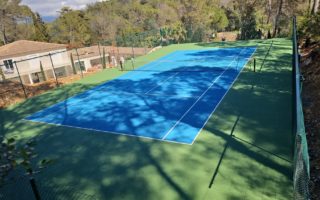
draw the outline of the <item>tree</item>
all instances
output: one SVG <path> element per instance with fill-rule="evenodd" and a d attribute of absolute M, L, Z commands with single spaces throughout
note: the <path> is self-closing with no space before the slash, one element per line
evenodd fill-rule
<path fill-rule="evenodd" d="M 60 12 L 60 16 L 51 24 L 50 29 L 52 41 L 60 43 L 66 43 L 71 45 L 72 46 L 81 46 L 90 44 L 91 38 L 91 32 L 89 28 L 89 24 L 88 19 L 83 11 L 76 10 L 72 10 L 72 9 L 67 7 L 63 7 Z"/>
<path fill-rule="evenodd" d="M 46 80 L 47 82 L 47 78 L 44 71 L 43 66 L 41 60 L 40 62 L 40 68 L 42 76 L 45 82 Z"/>
<path fill-rule="evenodd" d="M 49 34 L 48 34 L 46 26 L 39 14 L 40 13 L 36 13 L 32 15 L 33 23 L 34 27 L 34 31 L 33 40 L 38 41 L 49 42 Z"/>
<path fill-rule="evenodd" d="M 253 0 L 239 0 L 234 2 L 235 3 L 234 7 L 237 8 L 237 12 L 239 13 L 240 19 L 240 39 L 243 40 L 252 39 L 256 38 L 257 34 L 257 30 L 256 14 L 256 10 L 255 10 L 257 3 L 257 1 Z"/>
<path fill-rule="evenodd" d="M 311 14 L 314 15 L 318 12 L 319 8 L 319 0 L 313 0 L 313 3 L 310 5 L 312 5 L 311 10 Z"/>
<path fill-rule="evenodd" d="M 6 44 L 13 41 L 17 39 L 20 39 L 21 35 L 25 37 L 29 37 L 30 32 L 28 24 L 29 24 L 31 15 L 32 12 L 28 6 L 20 5 L 21 1 L 22 0 L 0 0 L 0 28 L 1 40 L 3 44 Z M 24 26 L 24 28 L 20 29 L 18 29 L 22 26 Z M 24 33 L 25 34 L 20 34 L 20 33 Z M 22 22 L 26 22 L 25 24 Z"/>
<path fill-rule="evenodd" d="M 283 1 L 284 0 L 279 0 L 277 12 L 275 18 L 275 22 L 272 36 L 275 37 L 280 34 L 280 30 L 281 30 L 279 26 L 280 17 L 282 13 Z"/>
<path fill-rule="evenodd" d="M 36 154 L 34 150 L 35 142 L 34 140 L 30 140 L 22 144 L 18 144 L 16 140 L 12 137 L 8 138 L 4 138 L 3 136 L 0 136 L 0 186 L 7 182 L 7 178 L 10 174 L 12 172 L 20 167 L 21 167 L 27 172 L 28 176 L 32 178 L 35 171 L 40 169 L 48 165 L 53 160 L 45 159 L 40 160 L 39 164 L 35 165 L 33 164 L 32 160 L 36 158 Z"/>

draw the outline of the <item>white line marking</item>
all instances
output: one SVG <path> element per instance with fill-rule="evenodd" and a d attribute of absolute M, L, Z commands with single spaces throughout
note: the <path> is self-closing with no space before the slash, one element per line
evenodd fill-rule
<path fill-rule="evenodd" d="M 238 56 L 236 58 L 236 55 L 232 61 L 228 66 L 219 76 L 214 79 L 214 80 L 210 85 L 191 106 L 181 117 L 173 126 L 162 138 L 162 140 L 166 140 L 165 139 L 174 129 L 181 121 L 190 111 L 198 102 L 207 92 L 216 82 L 231 66 L 234 61 L 235 61 Z M 240 51 L 239 56 L 241 53 L 244 49 Z"/>
<path fill-rule="evenodd" d="M 59 127 L 64 127 L 80 129 L 97 132 L 109 133 L 110 134 L 117 135 L 121 135 L 133 137 L 148 139 L 153 140 L 159 141 L 163 142 L 163 141 L 164 140 L 151 137 L 136 135 L 131 134 L 127 133 L 116 132 L 112 131 L 107 131 L 95 129 L 90 128 L 86 128 L 75 126 L 66 125 L 60 124 L 51 123 L 39 121 L 33 120 L 21 119 L 24 121 L 32 122 L 35 123 L 46 124 L 53 125 Z M 191 143 L 178 142 L 174 141 L 166 141 L 164 142 L 172 143 L 187 145 L 190 145 L 191 147 Z"/>
<path fill-rule="evenodd" d="M 172 141 L 168 140 L 154 138 L 150 137 L 134 135 L 125 133 L 116 132 L 99 130 L 97 129 L 86 128 L 74 126 L 65 125 L 52 123 L 45 122 L 33 120 L 31 120 L 25 119 L 35 114 L 42 111 L 53 107 L 57 105 L 57 104 L 61 104 L 71 98 L 81 95 L 86 92 L 93 90 L 101 85 L 112 81 L 113 80 L 106 82 L 105 82 L 96 86 L 85 91 L 68 98 L 63 101 L 59 102 L 41 110 L 29 115 L 23 119 L 21 120 L 36 123 L 47 124 L 57 126 L 65 127 L 74 128 L 92 131 L 97 132 L 103 132 L 118 135 L 123 135 L 133 137 L 148 139 L 171 143 L 181 144 L 188 145 L 192 145 L 203 128 L 222 100 L 223 98 L 220 101 L 217 105 L 213 112 L 211 113 L 203 127 L 200 129 L 198 133 L 194 139 L 192 143 L 188 143 Z M 226 95 L 229 90 L 240 74 L 242 72 L 240 72 L 236 78 L 230 86 L 228 90 L 223 97 Z M 127 75 L 127 73 L 116 78 Z M 199 100 L 201 96 L 196 98 Z M 176 50 L 174 53 L 181 50 Z M 197 97 L 189 97 L 191 98 L 195 98 Z M 244 66 L 241 71 L 245 68 Z M 226 70 L 220 75 L 221 76 Z M 229 64 L 231 65 L 233 61 Z M 237 47 L 232 47 L 235 48 L 239 48 Z M 255 49 L 254 53 L 257 50 Z M 221 48 L 217 48 L 215 49 L 219 49 Z M 184 51 L 186 50 L 182 50 L 180 51 Z M 132 93 L 130 94 L 134 94 L 136 93 Z"/>
<path fill-rule="evenodd" d="M 252 56 L 253 55 L 254 55 L 257 50 L 258 47 L 257 46 L 254 52 L 253 52 L 249 58 L 247 58 L 247 61 L 243 66 L 241 70 L 233 81 L 230 85 L 228 89 L 218 103 L 207 119 L 200 130 L 198 132 L 191 144 L 192 145 L 193 145 L 197 138 L 198 137 L 205 126 L 210 119 L 213 114 L 219 106 L 224 98 L 232 87 L 237 79 L 238 79 L 239 76 L 245 68 L 247 64 Z M 250 48 L 249 46 L 248 48 Z"/>

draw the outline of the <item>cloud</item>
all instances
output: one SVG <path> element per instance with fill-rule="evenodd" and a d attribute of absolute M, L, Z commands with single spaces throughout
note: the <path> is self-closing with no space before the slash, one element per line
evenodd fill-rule
<path fill-rule="evenodd" d="M 73 9 L 81 9 L 85 8 L 87 4 L 92 3 L 99 1 L 104 1 L 102 0 L 63 0 L 65 1 L 57 0 L 52 0 L 48 1 L 42 0 L 22 0 L 22 5 L 27 5 L 35 12 L 41 13 L 39 14 L 43 16 L 47 16 L 56 17 L 58 14 L 57 10 L 58 12 L 63 6 L 67 6 L 72 8 Z"/>

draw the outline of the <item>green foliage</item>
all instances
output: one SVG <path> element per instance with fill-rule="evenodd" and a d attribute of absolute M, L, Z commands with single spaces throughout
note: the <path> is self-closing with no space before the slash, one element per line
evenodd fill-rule
<path fill-rule="evenodd" d="M 59 18 L 52 23 L 50 27 L 50 31 L 52 40 L 54 42 L 71 44 L 73 46 L 80 46 L 90 44 L 91 40 L 91 31 L 90 31 L 88 19 L 83 11 L 73 10 L 67 7 L 65 7 L 61 9 Z"/>
<path fill-rule="evenodd" d="M 37 157 L 36 153 L 34 148 L 36 144 L 34 140 L 30 140 L 22 144 L 18 144 L 15 138 L 11 137 L 12 138 L 5 138 L 1 136 L 0 139 L 0 186 L 6 182 L 6 178 L 10 175 L 10 173 L 22 167 L 30 176 L 37 170 L 46 166 L 52 162 L 48 159 L 41 160 L 35 167 L 32 160 Z"/>
<path fill-rule="evenodd" d="M 226 16 L 228 20 L 228 24 L 226 28 L 225 27 L 226 31 L 230 31 L 239 30 L 240 28 L 240 17 L 235 10 L 232 9 L 228 7 L 222 7 L 225 11 Z"/>
<path fill-rule="evenodd" d="M 73 71 L 73 74 L 76 75 L 77 73 L 77 72 L 74 61 L 72 53 L 70 53 L 70 58 Z"/>
<path fill-rule="evenodd" d="M 181 22 L 177 22 L 173 24 L 172 25 L 163 27 L 161 30 L 162 40 L 171 43 L 180 43 L 186 41 L 187 35 L 187 31 Z"/>
<path fill-rule="evenodd" d="M 49 36 L 45 23 L 42 20 L 39 14 L 40 13 L 36 13 L 32 15 L 33 23 L 34 27 L 34 31 L 33 40 L 38 41 L 49 42 L 50 37 Z"/>
<path fill-rule="evenodd" d="M 235 5 L 237 8 L 239 13 L 240 19 L 240 39 L 242 40 L 253 39 L 257 37 L 257 28 L 255 4 L 257 2 L 253 1 L 254 2 L 249 1 L 245 3 L 241 3 L 241 1 Z"/>
<path fill-rule="evenodd" d="M 318 12 L 317 14 L 311 15 L 311 14 L 301 17 L 298 18 L 298 22 L 299 28 L 298 26 L 299 35 L 304 38 L 318 42 L 320 41 L 320 13 Z"/>
<path fill-rule="evenodd" d="M 22 0 L 0 0 L 0 39 L 2 44 L 6 44 L 13 41 L 21 39 L 30 39 L 32 35 L 32 13 L 31 9 L 27 6 L 23 5 L 20 5 L 21 1 Z"/>
<path fill-rule="evenodd" d="M 224 9 L 218 8 L 217 7 L 210 13 L 209 17 L 210 21 L 210 27 L 211 27 L 213 31 L 221 31 L 225 30 L 225 28 L 229 25 L 229 21 L 227 17 L 226 13 Z"/>
<path fill-rule="evenodd" d="M 0 3 L 0 11 L 4 8 L 5 12 L 0 12 L 0 28 L 2 43 L 5 43 L 19 39 L 27 39 L 31 38 L 34 40 L 49 41 L 68 44 L 72 47 L 90 45 L 102 41 L 111 45 L 114 40 L 120 46 L 134 46 L 138 47 L 147 46 L 152 47 L 161 43 L 161 36 L 153 32 L 158 32 L 160 28 L 166 29 L 170 28 L 170 35 L 165 35 L 162 40 L 169 43 L 190 42 L 197 42 L 208 41 L 213 33 L 224 31 L 241 31 L 241 39 L 250 39 L 258 37 L 263 34 L 266 37 L 269 31 L 274 36 L 288 36 L 290 28 L 288 24 L 294 14 L 300 15 L 304 13 L 308 10 L 308 3 L 295 0 L 286 1 L 282 0 L 276 1 L 236 0 L 221 3 L 219 0 L 126 0 L 117 1 L 115 0 L 98 2 L 87 5 L 87 8 L 82 10 L 73 10 L 67 7 L 61 8 L 60 15 L 53 23 L 45 24 L 37 13 L 33 14 L 27 6 L 20 5 L 20 0 L 2 0 Z M 149 32 L 153 34 L 143 34 Z"/>
<path fill-rule="evenodd" d="M 40 62 L 40 68 L 42 76 L 45 82 L 46 80 L 47 82 L 47 78 L 44 71 L 43 66 L 41 60 Z"/>

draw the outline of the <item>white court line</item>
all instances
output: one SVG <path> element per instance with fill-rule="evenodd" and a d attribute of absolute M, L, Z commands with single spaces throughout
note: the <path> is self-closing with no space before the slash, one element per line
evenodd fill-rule
<path fill-rule="evenodd" d="M 49 124 L 51 125 L 64 127 L 75 128 L 92 131 L 99 132 L 112 133 L 110 134 L 123 135 L 133 137 L 143 138 L 148 139 L 160 141 L 164 141 L 170 143 L 175 143 L 179 144 L 192 145 L 198 135 L 197 135 L 191 144 L 189 143 L 179 142 L 167 140 L 159 139 L 151 137 L 141 136 L 124 133 L 108 131 L 99 130 L 97 129 L 85 128 L 76 126 L 72 126 L 59 124 L 44 122 L 34 120 L 22 119 L 24 121 L 30 121 L 34 123 Z M 71 98 L 81 95 L 86 92 L 90 90 L 93 90 L 103 84 L 108 83 L 106 82 L 101 84 L 83 92 L 79 94 L 73 96 L 63 101 L 50 106 L 41 110 L 37 112 L 36 113 L 40 112 L 44 110 L 52 107 L 58 104 L 61 104 Z M 200 99 L 201 97 L 202 96 L 198 97 L 189 97 L 192 98 L 196 98 Z M 27 117 L 25 118 L 27 118 L 35 114 L 35 112 Z M 180 50 L 176 50 L 178 51 L 173 52 L 173 54 L 169 56 L 171 56 Z M 116 78 L 127 75 L 128 74 L 125 74 L 118 77 Z M 136 93 L 127 93 L 130 94 L 138 94 Z M 154 95 L 157 96 L 165 96 L 163 95 Z M 176 96 L 170 95 L 171 96 L 175 97 Z M 210 116 L 211 116 L 214 111 L 213 111 Z M 240 73 L 239 73 L 237 77 L 238 77 Z M 207 121 L 208 121 L 210 117 L 209 117 Z M 199 132 L 198 134 L 201 132 L 199 130 Z M 87 98 L 86 96 L 84 99 Z M 233 62 L 232 60 L 231 64 Z M 88 98 L 90 96 L 89 94 Z M 204 126 L 206 124 L 205 122 Z M 219 49 L 221 48 L 216 48 Z M 186 50 L 181 50 L 184 51 Z M 242 67 L 242 69 L 241 72 L 243 69 Z M 151 95 L 153 94 L 148 94 Z"/>
<path fill-rule="evenodd" d="M 91 97 L 91 94 L 89 93 L 87 97 L 81 98 L 78 102 L 70 103 L 68 105 L 68 102 L 70 99 L 78 97 L 84 94 L 89 92 L 89 91 L 94 92 L 98 92 L 103 89 L 103 90 L 111 87 L 110 83 L 117 81 L 121 77 L 125 77 L 126 75 L 128 79 L 129 78 L 133 75 L 141 74 L 144 71 L 139 71 L 136 73 L 128 73 L 130 72 L 121 75 L 115 78 L 116 79 L 109 80 L 93 87 L 86 90 L 78 94 L 73 95 L 62 101 L 56 103 L 50 106 L 37 111 L 25 117 L 26 118 L 28 118 L 32 116 L 37 113 L 39 113 L 45 110 L 50 109 L 58 105 L 59 104 L 67 104 L 68 107 L 81 102 L 89 97 Z M 178 51 L 174 51 L 162 57 L 157 59 L 158 60 L 160 60 L 164 58 L 169 58 L 173 56 L 174 54 L 178 53 Z M 64 105 L 62 105 L 62 108 L 56 110 L 48 115 L 50 115 L 54 113 L 54 112 L 58 112 L 64 109 Z M 153 62 L 155 61 L 153 61 L 151 62 L 146 64 L 140 67 L 138 68 L 142 68 L 146 67 L 145 65 L 147 65 Z M 106 87 L 103 87 L 104 84 L 110 84 Z"/>
<path fill-rule="evenodd" d="M 234 61 L 235 61 L 238 56 L 234 58 L 232 62 L 230 62 L 230 63 L 226 69 L 217 77 L 214 80 L 210 85 L 191 106 L 181 117 L 174 125 L 162 138 L 162 140 L 166 140 L 165 139 L 174 129 L 181 121 L 190 111 L 198 102 L 207 92 L 216 82 L 231 66 Z M 244 49 L 238 54 L 240 55 L 241 53 Z"/>
<path fill-rule="evenodd" d="M 24 121 L 32 122 L 35 123 L 46 124 L 53 125 L 59 127 L 65 127 L 72 128 L 81 129 L 89 131 L 100 132 L 107 133 L 115 135 L 120 135 L 134 137 L 153 140 L 164 142 L 163 141 L 170 143 L 173 143 L 187 145 L 192 145 L 191 143 L 187 143 L 181 142 L 158 139 L 157 138 L 144 136 L 130 134 L 128 133 L 124 133 L 112 131 L 106 131 L 97 129 L 87 128 L 83 128 L 83 127 L 67 125 L 44 122 L 40 121 L 32 120 L 21 119 Z"/>
<path fill-rule="evenodd" d="M 192 145 L 193 145 L 197 138 L 198 137 L 205 126 L 210 119 L 213 114 L 219 106 L 224 98 L 232 87 L 237 79 L 238 79 L 239 76 L 245 68 L 247 64 L 252 56 L 253 55 L 254 55 L 258 48 L 256 45 L 256 48 L 254 52 L 253 52 L 249 58 L 245 58 L 247 59 L 247 61 L 243 66 L 241 70 L 231 84 L 230 84 L 228 89 L 218 103 L 207 119 L 201 128 L 198 132 L 191 144 Z"/>

